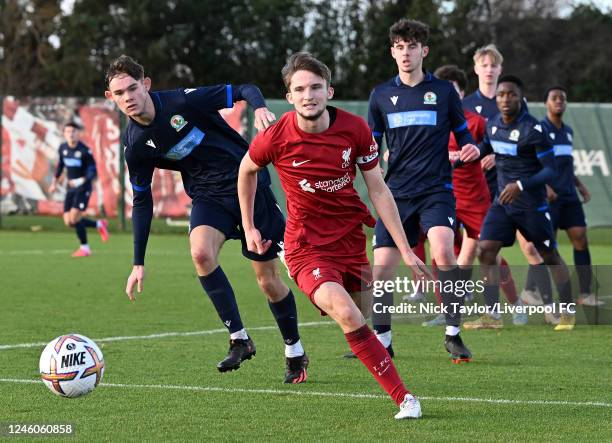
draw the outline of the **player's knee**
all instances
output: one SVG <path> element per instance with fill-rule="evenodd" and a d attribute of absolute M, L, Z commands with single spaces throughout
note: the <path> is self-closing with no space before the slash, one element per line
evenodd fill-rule
<path fill-rule="evenodd" d="M 346 328 L 352 328 L 357 329 L 362 325 L 364 321 L 364 317 L 356 306 L 350 306 L 343 304 L 338 306 L 334 306 L 333 312 L 334 314 L 334 318 L 338 324 Z"/>
<path fill-rule="evenodd" d="M 478 258 L 480 263 L 484 265 L 494 265 L 496 261 L 496 257 L 497 253 L 492 249 L 485 246 L 486 247 L 480 247 L 478 253 Z"/>
<path fill-rule="evenodd" d="M 571 241 L 574 249 L 579 250 L 586 250 L 588 247 L 588 243 L 587 239 L 586 230 L 582 231 L 584 232 L 578 232 L 573 234 L 571 238 Z"/>
<path fill-rule="evenodd" d="M 283 284 L 278 275 L 270 273 L 262 274 L 256 276 L 258 285 L 261 291 L 267 296 L 270 301 L 275 302 L 279 301 L 287 295 L 287 290 L 282 290 L 285 285 Z"/>
<path fill-rule="evenodd" d="M 212 268 L 216 267 L 216 258 L 214 254 L 209 250 L 205 248 L 192 248 L 191 251 L 192 260 L 196 266 L 204 268 Z"/>
<path fill-rule="evenodd" d="M 436 248 L 432 248 L 432 255 L 437 265 L 445 266 L 450 266 L 456 264 L 456 260 L 453 248 L 445 245 L 438 245 Z"/>

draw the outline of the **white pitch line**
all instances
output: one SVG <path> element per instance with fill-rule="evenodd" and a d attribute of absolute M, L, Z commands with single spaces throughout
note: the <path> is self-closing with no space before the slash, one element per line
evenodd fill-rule
<path fill-rule="evenodd" d="M 227 332 L 227 329 L 223 328 L 218 329 L 184 332 L 170 332 L 136 336 L 120 336 L 100 338 L 93 339 L 94 342 L 99 343 L 132 340 L 146 340 L 171 337 L 179 337 L 190 336 L 207 335 Z M 27 343 L 0 345 L 0 351 L 5 350 L 46 346 L 48 342 L 33 342 L 31 343 Z M 315 322 L 307 322 L 298 324 L 299 327 L 306 327 L 328 325 L 335 325 L 335 323 L 330 321 L 317 321 Z M 263 326 L 246 328 L 249 331 L 256 331 L 275 330 L 279 328 L 275 325 L 273 326 Z"/>
<path fill-rule="evenodd" d="M 351 398 L 368 399 L 388 399 L 387 395 L 360 393 L 348 393 L 313 391 L 282 390 L 280 389 L 262 389 L 228 388 L 199 386 L 177 385 L 157 385 L 134 384 L 110 383 L 101 383 L 99 386 L 106 388 L 141 389 L 160 390 L 178 390 L 196 392 L 212 392 L 258 394 L 323 397 Z M 419 396 L 419 400 L 430 401 L 451 402 L 455 401 L 497 404 L 528 405 L 576 406 L 587 406 L 608 408 L 612 407 L 612 403 L 590 401 L 586 402 L 563 401 L 547 400 L 521 400 L 463 397 L 447 397 Z M 43 382 L 41 380 L 21 379 L 7 379 L 1 378 L 0 382 L 7 383 L 38 384 Z"/>

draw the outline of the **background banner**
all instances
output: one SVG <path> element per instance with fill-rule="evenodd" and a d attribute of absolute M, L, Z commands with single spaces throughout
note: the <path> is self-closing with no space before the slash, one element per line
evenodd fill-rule
<path fill-rule="evenodd" d="M 73 119 L 81 123 L 84 128 L 81 134 L 83 142 L 89 146 L 97 162 L 98 176 L 88 210 L 93 215 L 117 216 L 123 206 L 127 216 L 131 215 L 132 192 L 127 175 L 120 166 L 120 124 L 119 113 L 107 100 L 92 98 L 25 98 L 5 97 L 2 101 L 2 133 L 0 207 L 1 214 L 33 214 L 60 215 L 66 187 L 60 187 L 56 193 L 49 195 L 47 189 L 56 166 L 58 145 L 63 141 L 62 128 L 64 123 Z M 590 190 L 592 200 L 584 206 L 589 226 L 612 226 L 612 179 L 610 175 L 612 152 L 612 126 L 603 124 L 612 121 L 612 104 L 574 103 L 568 106 L 564 119 L 574 130 L 574 158 L 576 174 Z M 176 172 L 156 170 L 153 181 L 154 213 L 156 217 L 185 217 L 189 215 L 191 201 L 184 193 L 180 174 Z M 229 124 L 249 140 L 254 136 L 252 109 L 247 110 L 245 102 L 239 102 L 231 109 L 219 111 Z M 332 101 L 334 105 L 366 118 L 368 105 L 366 101 Z M 268 100 L 269 109 L 278 117 L 293 108 L 284 100 Z M 285 208 L 285 199 L 276 174 L 270 166 L 273 180 L 273 189 L 282 207 Z M 542 103 L 530 103 L 530 111 L 538 118 L 543 118 L 546 112 Z M 365 187 L 359 173 L 356 185 L 360 194 L 365 198 Z M 121 180 L 125 185 L 125 194 L 121 196 Z"/>

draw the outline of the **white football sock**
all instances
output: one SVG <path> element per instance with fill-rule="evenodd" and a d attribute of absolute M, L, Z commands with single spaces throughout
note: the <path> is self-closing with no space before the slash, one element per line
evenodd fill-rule
<path fill-rule="evenodd" d="M 304 355 L 305 351 L 304 350 L 301 343 L 301 340 L 298 340 L 295 344 L 291 345 L 285 345 L 285 356 L 289 358 L 298 357 Z"/>
<path fill-rule="evenodd" d="M 234 340 L 239 339 L 244 340 L 248 339 L 248 334 L 247 334 L 245 329 L 244 328 L 240 330 L 232 333 L 230 335 L 230 339 Z"/>
<path fill-rule="evenodd" d="M 391 330 L 380 334 L 376 333 L 377 338 L 383 345 L 386 349 L 391 343 L 392 339 L 392 332 Z"/>
<path fill-rule="evenodd" d="M 86 252 L 90 252 L 90 248 L 88 244 L 81 244 L 80 247 L 80 249 Z"/>
<path fill-rule="evenodd" d="M 455 336 L 459 334 L 460 330 L 460 328 L 456 326 L 449 326 L 447 325 L 445 330 L 445 334 L 451 336 Z"/>

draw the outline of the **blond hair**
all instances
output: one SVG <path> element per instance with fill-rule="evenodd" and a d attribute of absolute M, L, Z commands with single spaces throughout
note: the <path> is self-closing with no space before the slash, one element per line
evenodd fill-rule
<path fill-rule="evenodd" d="M 502 65 L 503 61 L 503 57 L 502 55 L 494 44 L 489 44 L 479 48 L 475 52 L 473 57 L 474 65 L 482 58 L 489 55 L 495 64 Z"/>

